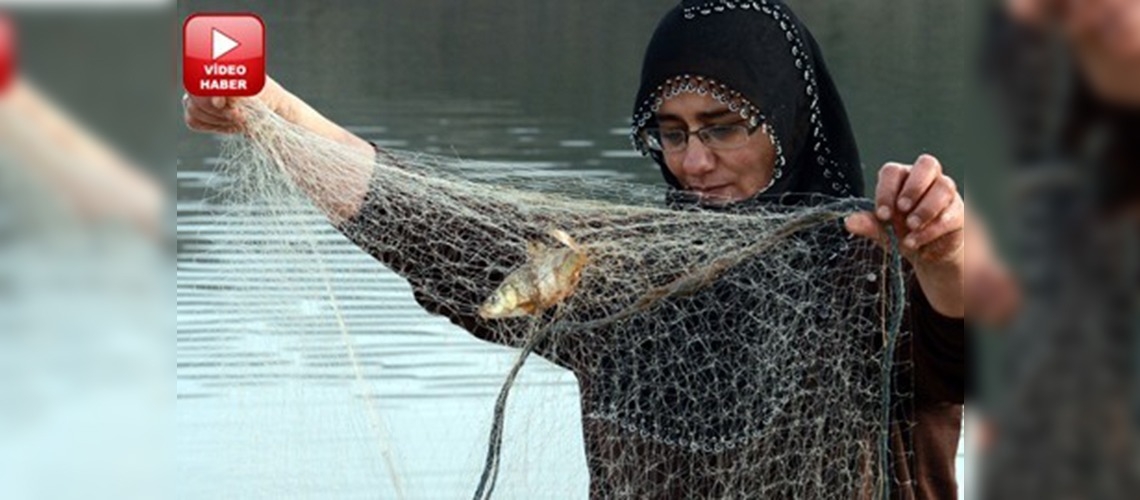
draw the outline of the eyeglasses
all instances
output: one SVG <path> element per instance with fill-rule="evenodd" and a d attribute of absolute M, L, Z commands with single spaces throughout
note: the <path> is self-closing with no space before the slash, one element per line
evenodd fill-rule
<path fill-rule="evenodd" d="M 642 132 L 642 138 L 648 147 L 655 150 L 670 153 L 680 152 L 686 149 L 691 135 L 696 135 L 706 147 L 716 150 L 729 150 L 742 147 L 748 143 L 752 133 L 760 127 L 760 123 L 750 126 L 744 125 L 745 120 L 730 124 L 719 124 L 706 126 L 694 131 L 677 128 L 661 128 L 655 127 L 645 128 Z"/>

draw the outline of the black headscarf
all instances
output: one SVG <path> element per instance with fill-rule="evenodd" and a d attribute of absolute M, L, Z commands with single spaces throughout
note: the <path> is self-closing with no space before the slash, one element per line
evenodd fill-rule
<path fill-rule="evenodd" d="M 670 201 L 675 204 L 694 199 L 682 192 L 683 186 L 669 171 L 660 152 L 647 148 L 640 136 L 641 130 L 656 123 L 655 115 L 664 99 L 679 92 L 707 92 L 726 103 L 742 99 L 746 102 L 737 109 L 745 119 L 764 122 L 775 141 L 777 156 L 773 182 L 743 205 L 776 201 L 799 203 L 818 195 L 828 198 L 862 197 L 863 181 L 857 147 L 840 98 L 822 58 L 820 50 L 809 31 L 781 1 L 686 0 L 669 12 L 659 24 L 646 51 L 633 117 L 632 136 L 636 148 L 655 159 L 671 188 Z"/>

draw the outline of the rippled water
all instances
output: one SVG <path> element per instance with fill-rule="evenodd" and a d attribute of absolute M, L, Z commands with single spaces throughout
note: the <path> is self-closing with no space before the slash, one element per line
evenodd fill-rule
<path fill-rule="evenodd" d="M 475 339 L 417 306 L 406 283 L 350 244 L 315 214 L 292 221 L 299 239 L 320 247 L 322 261 L 291 253 L 247 252 L 249 242 L 282 237 L 261 225 L 258 214 L 247 211 L 221 215 L 209 195 L 226 180 L 214 173 L 219 144 L 213 136 L 185 133 L 180 150 L 178 218 L 177 451 L 179 498 L 397 498 L 457 498 L 471 495 L 483 456 L 493 400 L 516 353 Z M 542 2 L 512 1 L 406 2 L 179 2 L 180 13 L 232 10 L 258 12 L 267 24 L 271 75 L 331 118 L 381 146 L 497 162 L 505 173 L 552 177 L 573 176 L 659 183 L 657 169 L 631 151 L 626 133 L 641 51 L 657 18 L 672 2 Z M 883 0 L 854 3 L 794 2 L 823 47 L 848 106 L 867 166 L 935 150 L 956 171 L 969 158 L 963 146 L 960 73 L 961 32 L 969 21 L 962 7 L 934 1 L 898 4 Z M 498 498 L 533 498 L 531 491 L 555 491 L 584 498 L 586 481 L 575 380 L 567 373 L 532 357 L 513 396 L 507 434 L 538 439 L 509 441 L 502 468 L 516 476 L 495 492 Z"/>

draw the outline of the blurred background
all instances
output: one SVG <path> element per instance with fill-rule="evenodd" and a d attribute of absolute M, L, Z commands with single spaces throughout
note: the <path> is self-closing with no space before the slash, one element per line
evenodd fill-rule
<path fill-rule="evenodd" d="M 12 63 L 11 77 L 0 91 L 0 497 L 14 499 L 96 498 L 168 498 L 174 465 L 169 443 L 173 434 L 173 238 L 174 146 L 179 111 L 175 72 L 174 3 L 161 1 L 105 2 L 0 2 L 0 15 L 5 25 L 4 60 Z"/>

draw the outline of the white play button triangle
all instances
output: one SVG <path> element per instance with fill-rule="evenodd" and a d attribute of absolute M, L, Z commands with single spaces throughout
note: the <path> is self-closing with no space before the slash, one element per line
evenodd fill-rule
<path fill-rule="evenodd" d="M 237 41 L 231 38 L 215 28 L 212 28 L 212 59 L 216 60 L 235 49 L 240 45 Z"/>

